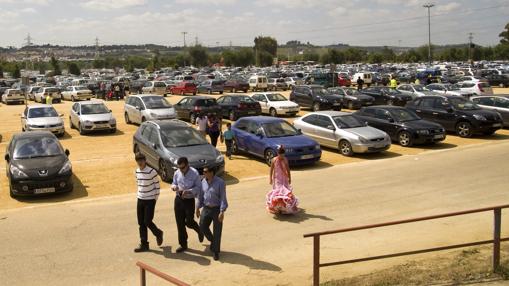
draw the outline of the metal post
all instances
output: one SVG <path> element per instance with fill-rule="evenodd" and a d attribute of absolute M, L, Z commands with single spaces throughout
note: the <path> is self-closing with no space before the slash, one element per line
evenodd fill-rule
<path fill-rule="evenodd" d="M 495 272 L 499 269 L 500 263 L 500 250 L 501 228 L 501 210 L 502 209 L 498 208 L 494 210 L 494 234 L 493 255 L 493 271 Z"/>
<path fill-rule="evenodd" d="M 430 66 L 432 64 L 431 45 L 431 33 L 430 14 L 430 9 L 435 6 L 435 5 L 431 3 L 426 3 L 428 4 L 423 5 L 423 7 L 427 8 L 428 14 L 428 58 Z"/>
<path fill-rule="evenodd" d="M 140 286 L 146 286 L 146 275 L 145 268 L 144 270 L 141 266 L 140 269 Z"/>
<path fill-rule="evenodd" d="M 313 286 L 319 286 L 320 276 L 319 278 L 320 273 L 320 269 L 319 271 L 320 265 L 320 236 L 316 234 L 313 238 Z"/>

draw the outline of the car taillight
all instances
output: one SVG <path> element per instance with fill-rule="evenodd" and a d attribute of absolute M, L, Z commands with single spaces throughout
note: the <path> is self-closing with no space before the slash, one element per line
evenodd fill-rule
<path fill-rule="evenodd" d="M 481 92 L 484 92 L 484 90 L 481 84 L 477 84 L 478 87 Z"/>

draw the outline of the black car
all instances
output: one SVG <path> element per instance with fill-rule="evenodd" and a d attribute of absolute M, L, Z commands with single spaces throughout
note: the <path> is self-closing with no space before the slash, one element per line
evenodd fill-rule
<path fill-rule="evenodd" d="M 454 132 L 461 137 L 470 137 L 474 134 L 479 134 L 490 135 L 494 133 L 503 126 L 503 122 L 501 116 L 496 112 L 483 109 L 473 102 L 462 97 L 456 96 L 422 96 L 408 103 L 407 107 L 415 112 L 421 117 L 440 124 L 448 131 Z"/>
<path fill-rule="evenodd" d="M 204 167 L 213 168 L 218 175 L 222 175 L 224 171 L 224 156 L 207 141 L 198 131 L 188 124 L 179 120 L 172 120 L 170 121 L 147 121 L 140 126 L 133 137 L 133 149 L 134 153 L 141 153 L 146 156 L 148 165 L 152 166 L 160 175 L 163 181 L 169 182 L 173 179 L 173 175 L 177 168 L 177 160 L 181 157 L 187 157 L 190 165 L 202 173 Z"/>
<path fill-rule="evenodd" d="M 178 119 L 184 119 L 189 121 L 194 124 L 198 115 L 200 114 L 204 115 L 209 114 L 220 114 L 221 108 L 215 99 L 211 97 L 207 96 L 195 96 L 191 97 L 186 97 L 180 100 L 174 107 L 176 111 Z"/>
<path fill-rule="evenodd" d="M 334 88 L 328 88 L 330 93 L 338 95 L 342 97 L 342 106 L 347 108 L 351 110 L 355 109 L 359 109 L 363 106 L 369 106 L 373 105 L 374 101 L 373 97 L 362 93 L 354 88 L 336 87 Z"/>
<path fill-rule="evenodd" d="M 509 87 L 509 75 L 507 74 L 493 74 L 485 77 L 491 86 L 498 86 L 503 88 L 508 87 Z"/>
<path fill-rule="evenodd" d="M 73 188 L 72 177 L 72 167 L 68 157 L 70 152 L 63 149 L 57 138 L 52 133 L 45 131 L 34 131 L 15 134 L 12 138 L 7 148 L 5 159 L 7 163 L 6 173 L 10 184 L 10 193 L 11 197 L 22 196 L 39 195 L 53 193 L 71 192 Z"/>
<path fill-rule="evenodd" d="M 309 107 L 314 111 L 327 110 L 334 109 L 332 110 L 340 111 L 342 107 L 342 99 L 339 95 L 335 95 L 326 90 L 323 86 L 317 85 L 301 85 L 295 87 L 290 94 L 289 100 L 294 102 L 298 104 L 302 107 Z"/>
<path fill-rule="evenodd" d="M 254 100 L 250 97 L 246 95 L 225 95 L 217 99 L 217 103 L 221 106 L 221 116 L 226 117 L 231 120 L 234 121 L 241 117 L 248 116 L 261 115 L 261 108 L 260 103 Z"/>
<path fill-rule="evenodd" d="M 412 100 L 412 97 L 404 94 L 397 90 L 392 88 L 381 86 L 372 86 L 361 90 L 362 93 L 373 97 L 374 99 L 374 105 L 386 105 L 405 106 L 407 102 Z"/>
<path fill-rule="evenodd" d="M 402 146 L 409 147 L 415 144 L 419 144 L 434 143 L 442 141 L 446 138 L 445 129 L 439 124 L 422 119 L 412 111 L 403 107 L 391 106 L 374 106 L 370 107 L 365 107 L 353 114 L 361 121 L 367 122 L 369 126 L 385 131 L 391 138 L 394 142 L 398 142 Z"/>
<path fill-rule="evenodd" d="M 225 82 L 223 87 L 225 92 L 231 92 L 236 93 L 234 92 L 242 91 L 245 93 L 247 93 L 249 89 L 249 84 L 247 80 L 239 79 L 230 79 Z"/>

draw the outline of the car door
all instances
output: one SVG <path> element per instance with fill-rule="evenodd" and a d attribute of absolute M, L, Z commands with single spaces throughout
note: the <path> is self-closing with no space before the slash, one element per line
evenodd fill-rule
<path fill-rule="evenodd" d="M 234 131 L 235 133 L 235 139 L 237 146 L 240 150 L 245 151 L 246 149 L 246 142 L 248 134 L 247 128 L 248 124 L 248 122 L 250 121 L 241 119 L 236 122 Z"/>
<path fill-rule="evenodd" d="M 132 118 L 130 115 L 131 120 L 137 123 L 142 123 L 142 110 L 144 109 L 143 104 L 140 98 L 136 97 L 135 97 L 133 101 L 133 106 L 134 108 L 132 110 Z"/>
<path fill-rule="evenodd" d="M 376 125 L 378 125 L 373 127 L 380 129 L 384 131 L 392 138 L 397 138 L 397 137 L 399 130 L 399 126 L 390 113 L 390 112 L 384 109 L 378 108 L 375 113 Z"/>
<path fill-rule="evenodd" d="M 148 139 L 148 145 L 146 150 L 147 152 L 146 153 L 147 159 L 150 165 L 155 167 L 156 168 L 159 166 L 160 152 L 162 152 L 163 145 L 162 145 L 159 132 L 157 128 L 153 126 L 150 126 L 150 133 Z"/>
<path fill-rule="evenodd" d="M 252 154 L 257 156 L 264 157 L 265 142 L 266 138 L 262 127 L 258 123 L 253 121 L 249 121 L 247 127 L 247 134 L 246 143 L 247 151 Z M 263 136 L 257 135 L 261 133 Z"/>
<path fill-rule="evenodd" d="M 70 114 L 70 121 L 73 126 L 79 126 L 79 103 L 74 103 L 71 109 Z"/>
<path fill-rule="evenodd" d="M 263 94 L 255 94 L 253 97 L 253 99 L 260 103 L 262 113 L 269 113 L 270 107 L 269 108 L 268 98 Z"/>
<path fill-rule="evenodd" d="M 26 130 L 27 119 L 28 113 L 28 108 L 27 106 L 24 110 L 23 114 L 22 112 L 21 121 L 22 129 L 25 130 Z"/>
<path fill-rule="evenodd" d="M 231 108 L 232 102 L 232 98 L 229 96 L 223 96 L 217 100 L 217 102 L 219 105 L 221 110 L 220 111 L 222 117 L 228 117 L 229 113 L 229 111 Z"/>
<path fill-rule="evenodd" d="M 332 120 L 328 116 L 316 114 L 316 122 L 315 129 L 314 133 L 316 134 L 316 140 L 322 145 L 332 147 L 337 147 L 337 140 L 335 132 L 335 128 Z"/>
<path fill-rule="evenodd" d="M 432 120 L 433 116 L 434 109 L 435 103 L 435 97 L 425 97 L 427 98 L 423 98 L 416 100 L 414 110 L 416 114 L 425 119 Z"/>
<path fill-rule="evenodd" d="M 303 134 L 317 141 L 318 141 L 317 136 L 315 132 L 315 128 L 318 123 L 317 122 L 317 116 L 316 114 L 312 114 L 307 116 L 306 116 L 301 119 L 302 124 L 300 124 L 298 128 L 300 128 Z"/>
<path fill-rule="evenodd" d="M 456 123 L 456 116 L 449 102 L 448 102 L 443 98 L 436 98 L 434 104 L 434 108 L 432 111 L 432 117 L 431 121 L 438 123 L 448 130 L 454 130 Z"/>

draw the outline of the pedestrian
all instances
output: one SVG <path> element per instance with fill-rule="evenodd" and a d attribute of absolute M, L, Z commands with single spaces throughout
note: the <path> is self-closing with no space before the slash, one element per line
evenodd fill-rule
<path fill-rule="evenodd" d="M 392 76 L 390 82 L 390 88 L 395 89 L 397 88 L 397 81 L 394 76 Z"/>
<path fill-rule="evenodd" d="M 202 187 L 200 175 L 196 169 L 190 166 L 187 157 L 180 157 L 177 161 L 178 170 L 174 173 L 173 182 L 171 188 L 176 194 L 174 202 L 174 210 L 178 233 L 178 239 L 180 247 L 175 251 L 179 253 L 187 250 L 188 246 L 187 242 L 188 238 L 186 227 L 193 229 L 198 235 L 199 241 L 202 242 L 204 237 L 197 223 L 194 219 L 195 209 L 195 199 L 200 192 Z"/>
<path fill-rule="evenodd" d="M 227 130 L 223 133 L 224 140 L 226 147 L 226 154 L 229 159 L 232 160 L 233 145 L 234 135 L 233 131 L 231 129 L 231 124 L 229 121 L 226 125 Z"/>
<path fill-rule="evenodd" d="M 119 84 L 118 83 L 114 85 L 114 94 L 116 101 L 119 101 L 120 94 L 120 90 L 121 88 Z"/>
<path fill-rule="evenodd" d="M 198 204 L 196 210 L 196 215 L 200 220 L 200 228 L 202 232 L 211 243 L 210 248 L 213 254 L 214 260 L 219 260 L 223 222 L 224 218 L 224 214 L 228 206 L 226 194 L 226 189 L 224 180 L 215 175 L 213 168 L 204 167 L 203 171 L 204 177 L 202 181 L 202 188 L 200 193 L 198 196 Z M 210 231 L 210 224 L 213 223 L 213 232 Z"/>
<path fill-rule="evenodd" d="M 356 82 L 357 82 L 357 86 L 358 90 L 362 90 L 363 89 L 364 81 L 360 76 L 359 76 Z"/>
<path fill-rule="evenodd" d="M 134 252 L 144 252 L 149 250 L 148 235 L 147 228 L 150 229 L 154 236 L 156 236 L 157 245 L 161 246 L 163 242 L 163 231 L 158 228 L 153 222 L 153 219 L 155 210 L 155 206 L 160 193 L 160 186 L 157 172 L 146 164 L 146 157 L 140 153 L 136 153 L 135 158 L 138 167 L 136 171 L 137 189 L 137 218 L 139 227 L 140 243 L 139 247 L 134 249 Z"/>
<path fill-rule="evenodd" d="M 208 118 L 207 125 L 207 134 L 210 136 L 211 140 L 211 144 L 215 147 L 217 147 L 217 143 L 218 139 L 221 135 L 221 120 L 214 114 L 210 114 L 206 117 Z"/>
<path fill-rule="evenodd" d="M 279 146 L 277 151 L 278 155 L 271 162 L 269 178 L 269 184 L 272 185 L 272 191 L 269 192 L 266 197 L 266 207 L 269 212 L 275 214 L 293 214 L 298 212 L 298 199 L 293 194 L 293 190 L 291 186 L 291 174 L 288 161 L 285 155 L 285 150 L 284 146 Z"/>
<path fill-rule="evenodd" d="M 106 90 L 106 86 L 105 82 L 101 82 L 100 85 L 100 98 L 105 99 L 106 95 L 105 97 Z"/>
<path fill-rule="evenodd" d="M 197 130 L 202 134 L 204 138 L 206 138 L 207 132 L 207 120 L 208 122 L 207 116 L 204 115 L 200 113 L 197 118 L 196 120 Z"/>
<path fill-rule="evenodd" d="M 52 103 L 52 96 L 48 94 L 47 96 L 46 94 L 45 101 L 47 105 L 51 105 Z"/>
<path fill-rule="evenodd" d="M 418 78 L 416 78 L 414 84 L 416 85 L 420 85 L 420 79 Z"/>

